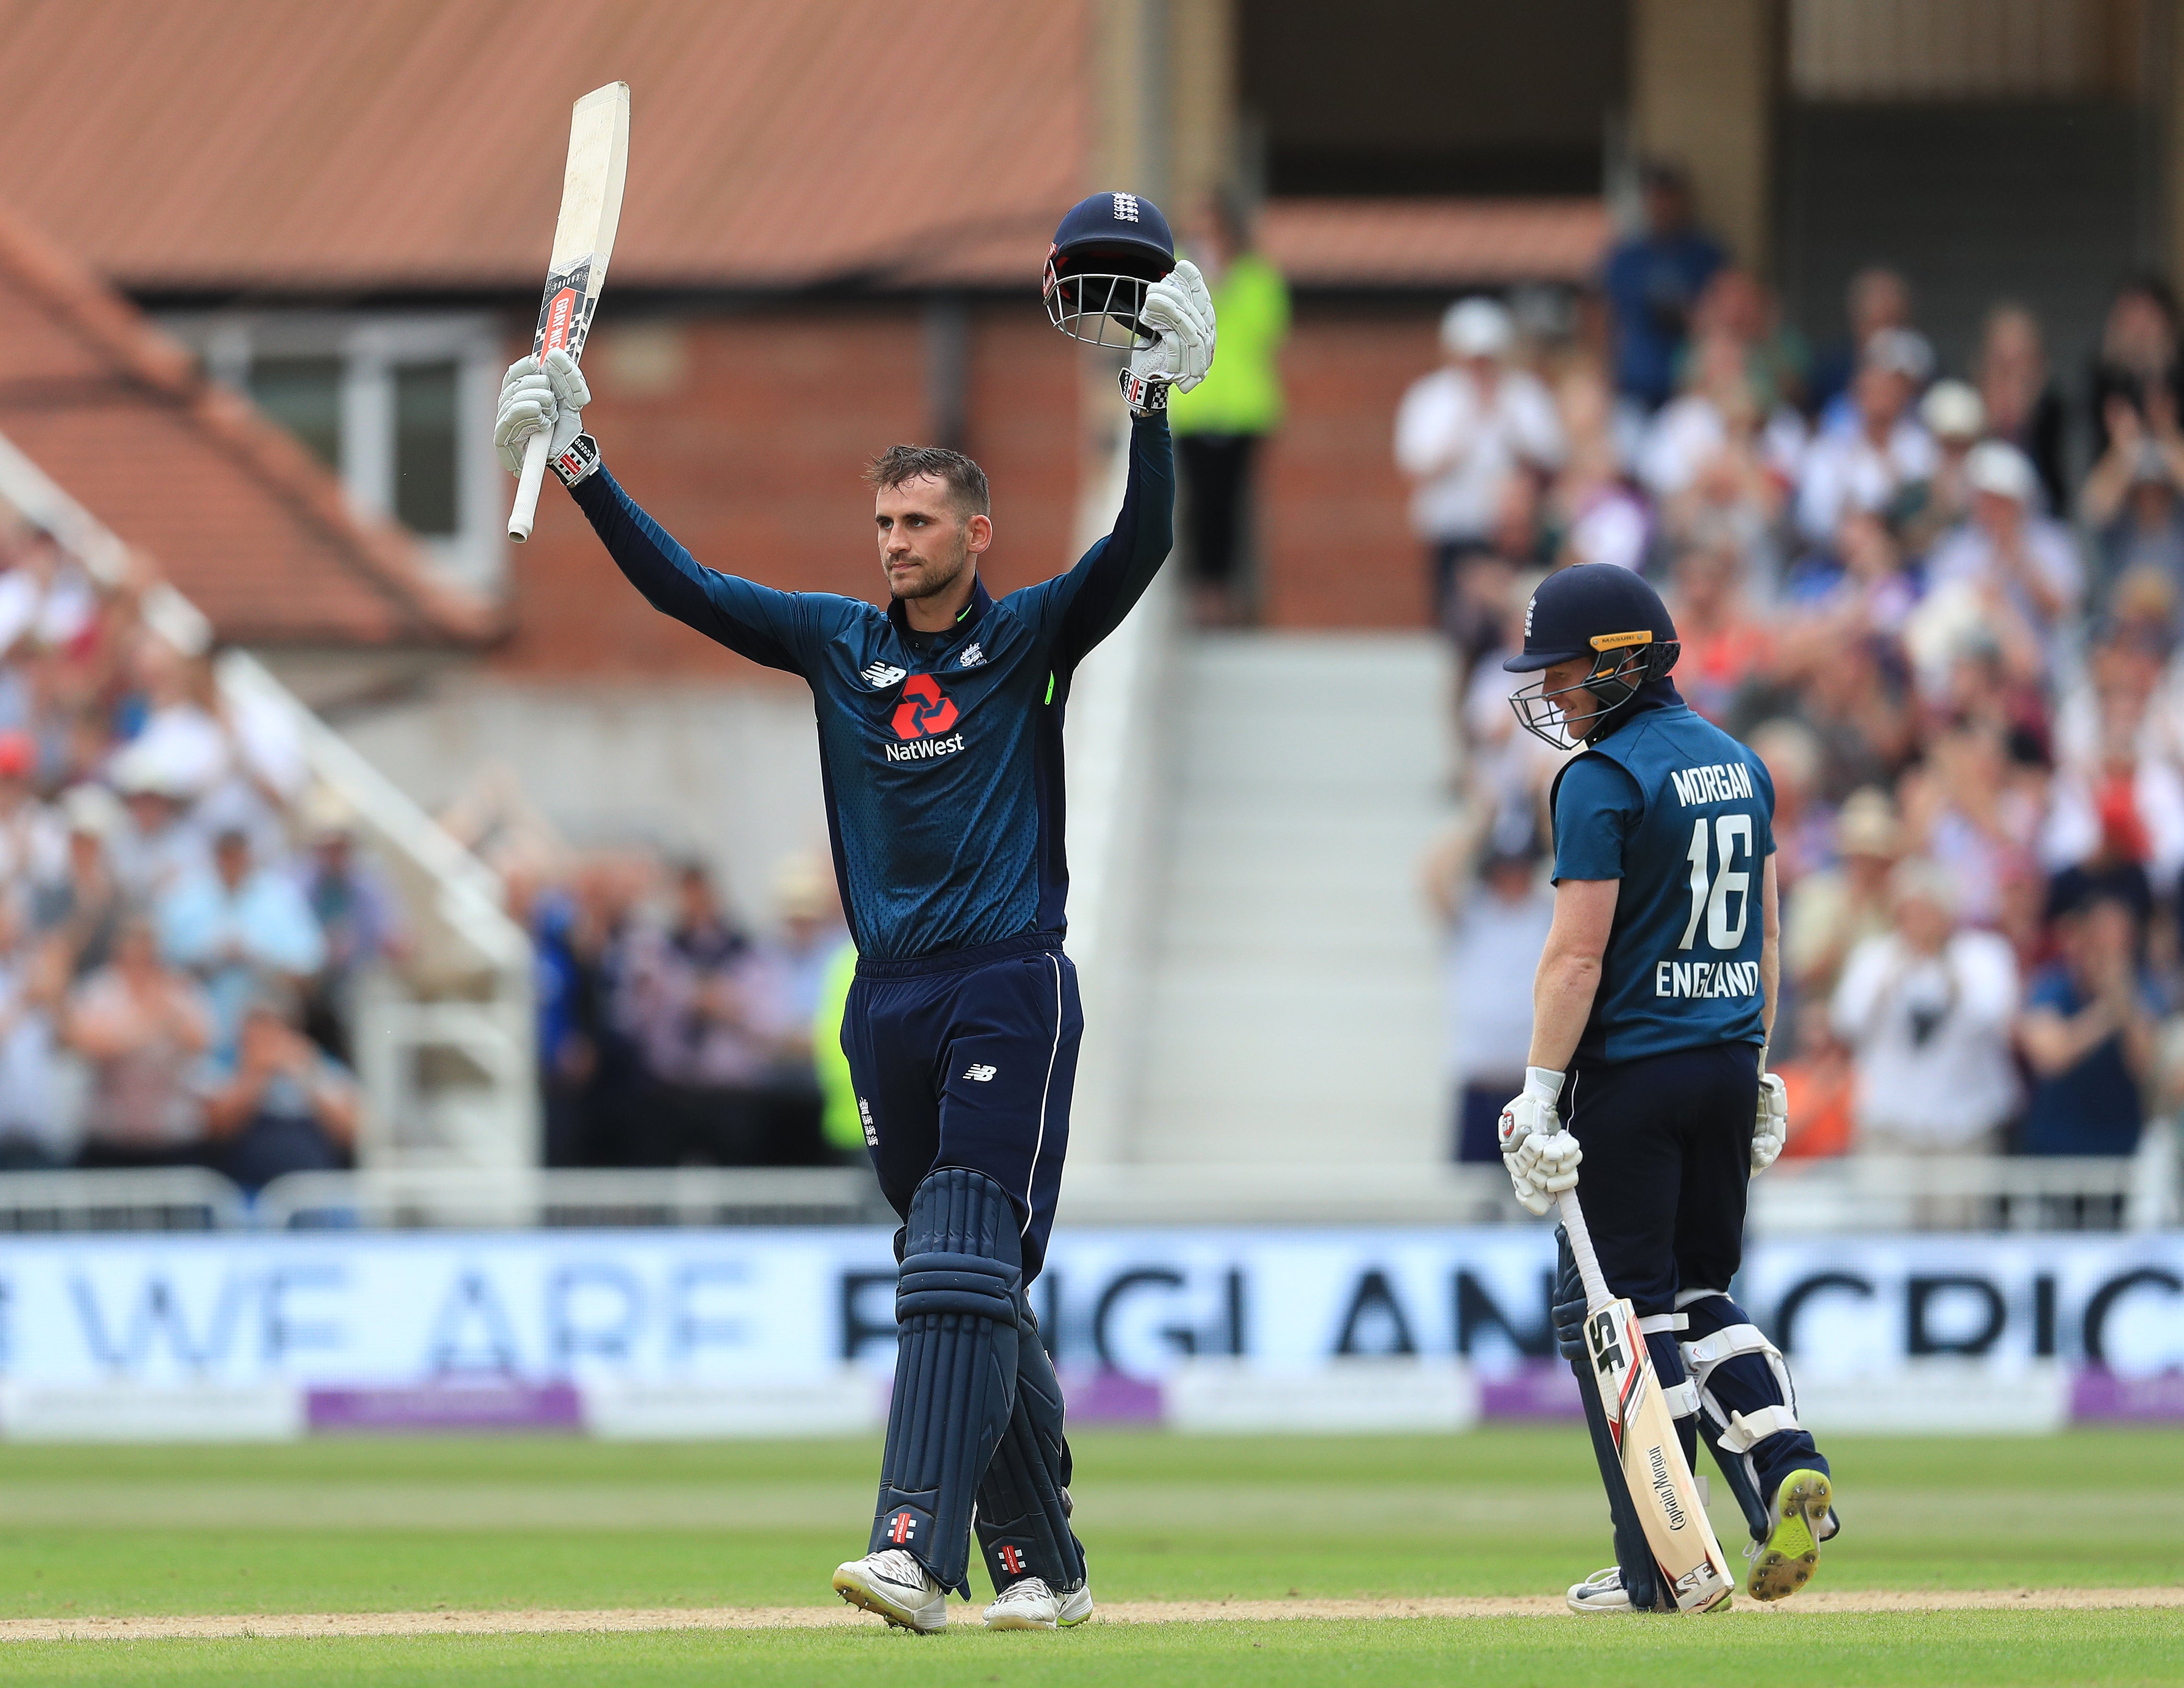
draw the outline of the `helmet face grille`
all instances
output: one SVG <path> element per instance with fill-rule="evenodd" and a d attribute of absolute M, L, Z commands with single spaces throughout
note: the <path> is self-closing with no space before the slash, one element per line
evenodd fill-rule
<path fill-rule="evenodd" d="M 1124 349 L 1140 349 L 1154 343 L 1156 337 L 1144 331 L 1140 323 L 1149 284 L 1144 278 L 1110 273 L 1059 275 L 1050 259 L 1042 290 L 1049 320 L 1067 336 L 1088 344 Z"/>

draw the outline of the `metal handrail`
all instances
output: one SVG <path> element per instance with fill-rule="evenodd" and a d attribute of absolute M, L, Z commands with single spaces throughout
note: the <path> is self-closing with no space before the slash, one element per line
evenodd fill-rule
<path fill-rule="evenodd" d="M 343 798 L 410 887 L 407 908 L 413 922 L 449 938 L 437 978 L 406 980 L 407 992 L 370 980 L 359 1003 L 359 1073 L 367 1104 L 358 1151 L 367 1162 L 393 1162 L 437 1150 L 480 1166 L 519 1167 L 537 1160 L 540 1141 L 531 948 L 526 933 L 504 913 L 498 877 L 245 650 L 222 652 L 214 671 L 223 695 L 235 704 L 278 712 L 292 729 L 311 775 Z M 0 498 L 51 532 L 104 589 L 119 589 L 131 580 L 128 547 L 7 438 L 0 436 Z M 198 656 L 210 649 L 214 630 L 206 617 L 169 583 L 157 582 L 142 598 L 148 624 L 179 650 Z M 416 1077 L 421 1053 L 452 1051 L 484 1082 L 448 1106 L 422 1094 Z M 441 1142 L 426 1149 L 413 1139 L 427 1127 L 437 1127 Z"/>
<path fill-rule="evenodd" d="M 233 1182 L 206 1168 L 180 1167 L 170 1168 L 27 1171 L 0 1173 L 0 1234 L 158 1230 L 232 1230 L 250 1223 L 247 1201 Z"/>
<path fill-rule="evenodd" d="M 273 1230 L 360 1224 L 392 1228 L 510 1228 L 621 1225 L 859 1223 L 878 1220 L 884 1211 L 873 1176 L 860 1167 L 532 1169 L 488 1173 L 460 1167 L 378 1169 L 357 1173 L 301 1173 L 275 1179 L 261 1193 L 254 1207 L 257 1224 Z"/>
<path fill-rule="evenodd" d="M 289 1229 L 326 1226 L 437 1228 L 893 1223 L 866 1167 L 756 1168 L 490 1169 L 447 1165 L 292 1174 L 270 1183 L 253 1203 L 224 1178 L 202 1168 L 0 1173 L 0 1234 L 111 1230 Z M 1061 1216 L 1069 1225 L 1341 1224 L 1462 1224 L 1524 1222 L 1498 1165 L 1458 1167 L 1202 1167 L 1083 1169 L 1065 1180 Z M 1753 1184 L 1752 1227 L 1771 1234 L 1917 1230 L 1920 1201 L 1969 1201 L 1980 1228 L 2073 1228 L 2070 1203 L 2108 1203 L 2107 1219 L 2137 1231 L 2175 1224 L 2176 1212 L 2148 1184 L 2149 1156 L 2130 1159 L 1842 1160 L 1786 1163 Z"/>

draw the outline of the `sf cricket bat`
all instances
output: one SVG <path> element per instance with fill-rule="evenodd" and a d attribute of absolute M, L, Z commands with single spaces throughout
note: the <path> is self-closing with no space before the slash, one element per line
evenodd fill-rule
<path fill-rule="evenodd" d="M 539 358 L 559 348 L 579 360 L 603 287 L 616 233 L 626 175 L 631 93 L 626 83 L 616 81 L 585 95 L 574 103 L 563 190 L 533 349 Z M 549 443 L 545 430 L 533 434 L 527 445 L 508 529 L 510 539 L 521 543 L 531 534 Z"/>
<path fill-rule="evenodd" d="M 1582 1279 L 1588 1308 L 1584 1333 L 1593 1373 L 1627 1486 L 1657 1566 L 1657 1587 L 1669 1591 L 1682 1613 L 1704 1612 L 1732 1593 L 1735 1585 L 1682 1449 L 1635 1313 L 1629 1300 L 1610 1297 L 1574 1188 L 1558 1196 L 1559 1212 Z"/>

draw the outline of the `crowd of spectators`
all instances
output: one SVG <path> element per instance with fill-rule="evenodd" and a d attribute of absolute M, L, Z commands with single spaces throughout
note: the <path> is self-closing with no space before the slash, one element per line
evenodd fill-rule
<path fill-rule="evenodd" d="M 1491 1152 L 1477 1116 L 1520 1079 L 1529 1026 L 1499 1011 L 1518 955 L 1544 928 L 1545 793 L 1562 758 L 1516 728 L 1499 658 L 1520 641 L 1523 606 L 1544 572 L 1583 560 L 1639 569 L 1663 591 L 1683 642 L 1674 679 L 1690 705 L 1754 747 L 1774 777 L 1784 925 L 1781 1004 L 1771 1057 L 1792 1091 L 1791 1156 L 2127 1155 L 2180 1089 L 2180 884 L 2184 861 L 2184 370 L 2176 302 L 2158 280 L 2137 279 L 2117 291 L 2090 368 L 2051 369 L 2034 315 L 1997 298 L 1964 369 L 1940 369 L 1905 277 L 1875 268 L 1851 285 L 1843 343 L 1814 351 L 1783 326 L 1768 292 L 1694 226 L 1681 181 L 1663 171 L 1648 178 L 1649 226 L 1610 259 L 1595 335 L 1529 341 L 1498 300 L 1466 298 L 1443 320 L 1444 362 L 1405 396 L 1394 433 L 1440 620 L 1457 653 L 1466 822 L 1428 874 L 1447 928 L 1457 1145 L 1466 1159 Z"/>
<path fill-rule="evenodd" d="M 710 864 L 699 858 L 672 860 L 645 846 L 575 851 L 525 804 L 512 779 L 484 781 L 475 799 L 443 819 L 502 872 L 512 913 L 533 939 L 538 996 L 539 1072 L 548 1164 L 554 1167 L 799 1166 L 866 1162 L 865 1140 L 854 1105 L 838 1106 L 838 1028 L 854 957 L 829 863 L 800 854 L 777 864 L 764 928 L 748 926 L 732 908 Z"/>
<path fill-rule="evenodd" d="M 101 586 L 50 532 L 0 514 L 0 1168 L 209 1167 L 253 1192 L 281 1173 L 347 1165 L 359 1130 L 361 1099 L 348 1067 L 358 983 L 375 967 L 399 960 L 405 943 L 392 895 L 370 863 L 355 851 L 352 816 L 311 777 L 288 717 L 224 694 L 208 660 L 162 636 L 142 588 Z"/>

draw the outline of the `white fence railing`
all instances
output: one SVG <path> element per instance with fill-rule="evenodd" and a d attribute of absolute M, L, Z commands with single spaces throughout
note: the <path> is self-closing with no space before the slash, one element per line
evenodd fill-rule
<path fill-rule="evenodd" d="M 371 978 L 360 995 L 354 1039 L 367 1107 L 358 1152 L 365 1167 L 416 1165 L 496 1168 L 525 1167 L 538 1159 L 539 1132 L 531 952 L 527 935 L 503 912 L 498 879 L 410 799 L 302 704 L 248 652 L 232 649 L 220 655 L 214 671 L 224 695 L 242 708 L 281 713 L 290 723 L 312 777 L 343 798 L 394 883 L 407 916 L 414 950 L 399 971 Z M 103 588 L 119 588 L 131 579 L 127 547 L 6 438 L 0 436 L 0 499 L 51 532 Z M 160 583 L 142 596 L 147 623 L 176 649 L 194 656 L 209 649 L 214 631 L 207 619 L 172 587 Z"/>
<path fill-rule="evenodd" d="M 218 1175 L 201 1170 L 0 1173 L 0 1235 L 58 1232 L 337 1227 L 495 1228 L 543 1226 L 893 1223 L 868 1167 L 552 1170 L 413 1165 L 289 1175 L 268 1185 L 254 1203 Z M 1854 1157 L 1780 1167 L 1752 1185 L 1751 1230 L 1761 1236 L 1924 1231 L 2163 1230 L 2181 1223 L 2172 1134 L 2164 1123 L 2132 1158 L 1908 1160 Z M 1527 1223 L 1499 1166 L 1281 1167 L 1227 1166 L 1072 1168 L 1065 1182 L 1060 1218 L 1067 1226 L 1129 1226 Z"/>

